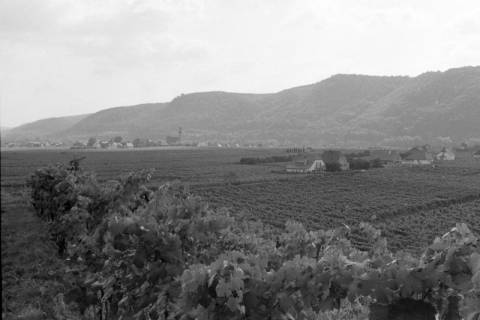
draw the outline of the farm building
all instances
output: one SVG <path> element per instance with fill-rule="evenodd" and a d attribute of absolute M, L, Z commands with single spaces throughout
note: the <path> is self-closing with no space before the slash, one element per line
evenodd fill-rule
<path fill-rule="evenodd" d="M 286 166 L 286 172 L 291 173 L 305 173 L 307 169 L 307 166 L 303 164 L 298 163 L 294 163 Z"/>
<path fill-rule="evenodd" d="M 99 143 L 101 148 L 104 148 L 105 149 L 109 147 L 110 143 L 109 141 L 100 141 Z"/>
<path fill-rule="evenodd" d="M 122 144 L 117 142 L 112 142 L 108 147 L 108 149 L 117 149 L 122 148 Z"/>
<path fill-rule="evenodd" d="M 293 173 L 310 173 L 314 172 L 323 171 L 325 170 L 325 163 L 321 160 L 313 160 L 313 161 L 305 159 L 306 160 L 300 161 L 296 161 L 292 164 L 286 166 L 286 172 Z"/>
<path fill-rule="evenodd" d="M 361 159 L 369 161 L 379 160 L 382 165 L 392 165 L 401 163 L 402 159 L 399 152 L 394 150 L 370 150 L 370 155 L 361 158 Z"/>
<path fill-rule="evenodd" d="M 324 152 L 323 151 L 322 157 L 323 163 L 324 161 L 326 167 L 331 166 L 338 166 L 338 169 L 343 171 L 345 170 L 349 170 L 349 163 L 346 158 L 340 151 L 332 150 L 328 150 Z"/>
<path fill-rule="evenodd" d="M 170 145 L 179 145 L 181 141 L 181 138 L 179 137 L 171 136 L 167 136 L 166 139 L 167 144 Z"/>
<path fill-rule="evenodd" d="M 436 155 L 436 160 L 443 161 L 451 161 L 455 160 L 455 154 L 453 151 L 446 148 L 443 148 L 441 152 Z"/>
<path fill-rule="evenodd" d="M 71 149 L 85 149 L 87 147 L 86 144 L 80 141 L 76 141 L 71 147 Z M 37 145 L 32 145 L 35 147 L 37 147 Z M 42 145 L 38 145 L 39 147 Z"/>
<path fill-rule="evenodd" d="M 409 165 L 428 165 L 433 163 L 433 155 L 424 147 L 414 147 L 405 154 L 402 160 L 402 164 Z"/>

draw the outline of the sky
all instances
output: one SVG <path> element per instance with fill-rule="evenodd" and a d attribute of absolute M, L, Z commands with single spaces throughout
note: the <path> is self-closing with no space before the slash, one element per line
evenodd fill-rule
<path fill-rule="evenodd" d="M 215 90 L 253 93 L 276 92 L 290 87 L 317 82 L 337 73 L 415 76 L 426 71 L 446 70 L 455 67 L 480 64 L 480 3 L 475 0 L 209 0 L 0 0 L 0 125 L 11 127 L 43 118 L 90 113 L 111 107 L 153 102 L 166 102 L 183 93 Z"/>

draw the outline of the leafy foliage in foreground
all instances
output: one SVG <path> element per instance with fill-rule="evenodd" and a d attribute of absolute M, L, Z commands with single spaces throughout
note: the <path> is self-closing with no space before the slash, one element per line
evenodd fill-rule
<path fill-rule="evenodd" d="M 31 178 L 32 202 L 40 217 L 48 222 L 62 254 L 70 261 L 73 289 L 57 299 L 58 317 L 101 319 L 363 319 L 394 319 L 402 309 L 421 304 L 431 317 L 438 313 L 441 319 L 478 319 L 480 315 L 480 259 L 479 240 L 465 225 L 460 224 L 428 247 L 420 257 L 390 251 L 380 231 L 367 224 L 361 224 L 359 228 L 369 240 L 372 248 L 367 251 L 358 250 L 350 241 L 351 229 L 347 226 L 331 230 L 308 231 L 301 223 L 287 222 L 283 233 L 277 234 L 262 224 L 248 221 L 235 221 L 226 211 L 213 210 L 179 183 L 167 184 L 152 192 L 142 184 L 149 179 L 149 173 L 132 174 L 116 182 L 98 183 L 93 175 L 73 168 L 59 166 L 38 170 Z"/>
<path fill-rule="evenodd" d="M 82 171 L 79 167 L 77 160 L 72 160 L 69 166 L 60 165 L 37 169 L 27 182 L 31 190 L 31 202 L 39 217 L 49 222 L 51 233 L 59 249 L 59 253 L 62 255 L 76 245 L 79 240 L 89 235 L 104 219 L 110 210 L 119 207 L 120 203 L 127 208 L 133 210 L 149 199 L 151 191 L 143 186 L 151 177 L 151 172 L 143 171 L 126 175 L 117 181 L 113 180 L 103 184 L 98 183 L 94 174 Z"/>

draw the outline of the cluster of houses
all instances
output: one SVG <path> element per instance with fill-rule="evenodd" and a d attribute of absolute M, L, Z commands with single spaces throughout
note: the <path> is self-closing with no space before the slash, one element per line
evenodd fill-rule
<path fill-rule="evenodd" d="M 173 137 L 174 139 L 168 139 L 172 137 L 167 137 L 167 143 L 161 140 L 156 141 L 149 139 L 143 139 L 137 138 L 132 141 L 126 141 L 120 136 L 107 140 L 98 140 L 93 137 L 86 141 L 78 141 L 74 143 L 71 147 L 73 149 L 124 149 L 143 148 L 165 146 L 176 146 L 181 145 L 178 137 Z"/>
<path fill-rule="evenodd" d="M 168 136 L 165 140 L 139 139 L 135 139 L 132 141 L 114 140 L 116 139 L 103 140 L 92 138 L 88 140 L 79 140 L 72 142 L 26 141 L 2 143 L 2 147 L 11 148 L 59 148 L 82 149 L 120 149 L 143 148 L 148 148 L 170 146 L 202 147 L 215 148 L 269 148 L 274 146 L 268 144 L 256 143 L 221 142 L 210 142 L 212 141 L 194 142 L 182 141 L 175 137 Z"/>
<path fill-rule="evenodd" d="M 428 145 L 420 147 L 415 147 L 406 152 L 402 154 L 401 164 L 408 165 L 430 165 L 437 161 L 452 161 L 456 159 L 456 156 L 452 149 L 446 148 L 442 148 L 440 152 L 434 152 L 434 150 Z"/>
<path fill-rule="evenodd" d="M 44 142 L 38 141 L 19 141 L 17 142 L 10 142 L 6 144 L 7 149 L 8 148 L 58 148 L 63 147 L 66 145 L 65 144 L 61 142 L 57 142 L 43 141 Z"/>
<path fill-rule="evenodd" d="M 225 148 L 256 148 L 271 147 L 271 146 L 260 144 L 262 143 L 245 143 L 223 142 L 209 142 L 203 141 L 205 142 L 201 142 L 194 144 L 198 147 L 204 147 Z"/>
<path fill-rule="evenodd" d="M 134 148 L 134 146 L 132 142 L 126 141 L 119 141 L 121 142 L 110 140 L 99 140 L 92 143 L 86 143 L 79 141 L 76 142 L 72 144 L 71 149 L 130 149 Z"/>
<path fill-rule="evenodd" d="M 254 144 L 252 143 L 243 143 L 207 142 L 183 142 L 179 137 L 171 136 L 167 136 L 165 140 L 154 141 L 150 139 L 141 139 L 137 138 L 132 141 L 124 141 L 119 137 L 114 138 L 107 140 L 96 140 L 95 138 L 91 138 L 87 141 L 77 141 L 71 145 L 71 149 L 119 149 L 142 148 L 170 146 L 180 146 L 203 147 L 226 148 L 256 148 L 269 147 L 259 143 Z"/>
<path fill-rule="evenodd" d="M 411 166 L 424 165 L 432 165 L 436 162 L 451 161 L 457 159 L 454 151 L 448 148 L 443 148 L 436 152 L 429 146 L 425 146 L 415 147 L 403 153 L 395 150 L 369 150 L 363 153 L 346 155 L 340 151 L 332 150 L 325 151 L 320 155 L 299 155 L 299 159 L 289 164 L 285 167 L 285 171 L 289 173 L 313 173 L 321 171 L 342 171 L 349 170 L 352 163 L 361 161 L 373 167 L 400 166 L 399 165 Z M 474 158 L 480 159 L 480 150 L 473 154 Z"/>

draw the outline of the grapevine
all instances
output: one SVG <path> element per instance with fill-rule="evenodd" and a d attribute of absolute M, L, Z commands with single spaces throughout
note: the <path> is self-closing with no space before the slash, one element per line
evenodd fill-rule
<path fill-rule="evenodd" d="M 64 309 L 68 307 L 81 318 L 110 319 L 316 319 L 389 319 L 408 309 L 417 309 L 429 316 L 439 315 L 440 319 L 478 319 L 480 315 L 480 253 L 478 237 L 464 224 L 458 224 L 442 237 L 438 237 L 420 256 L 390 250 L 381 231 L 366 223 L 327 230 L 308 231 L 300 222 L 288 221 L 280 233 L 259 222 L 235 219 L 224 209 L 214 209 L 179 183 L 167 183 L 155 189 L 144 187 L 152 173 L 147 171 L 130 174 L 116 181 L 98 182 L 92 173 L 60 165 L 37 170 L 30 180 L 32 204 L 38 215 L 50 225 L 50 232 L 59 247 L 59 253 L 70 262 L 74 282 L 70 291 L 58 299 Z M 353 244 L 353 230 L 369 243 L 364 250 Z"/>

